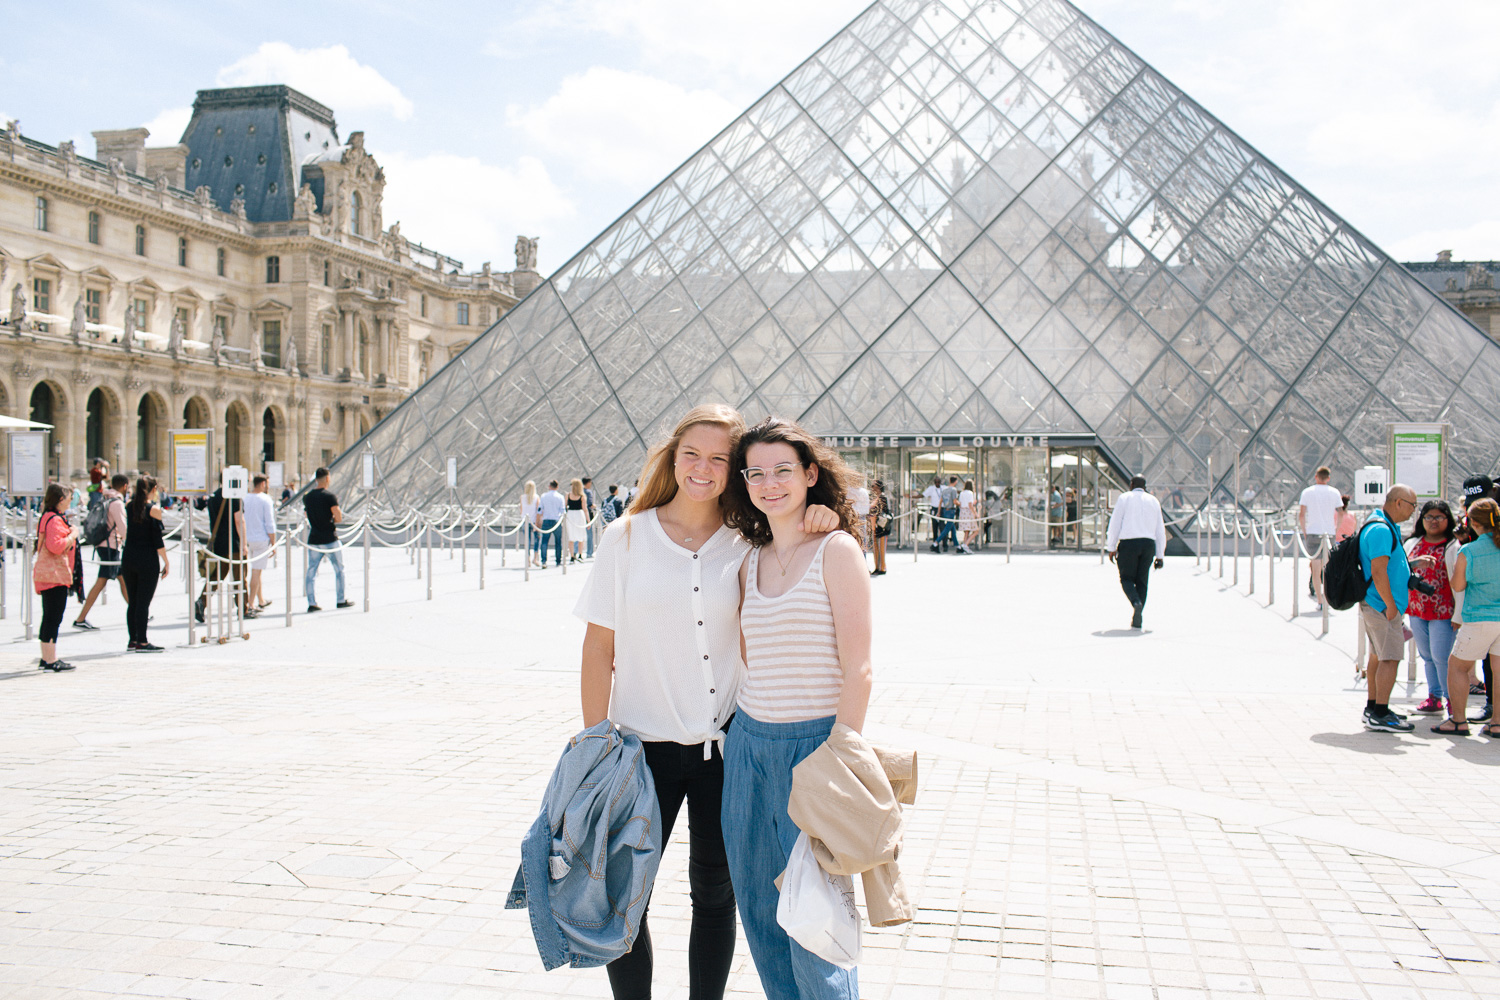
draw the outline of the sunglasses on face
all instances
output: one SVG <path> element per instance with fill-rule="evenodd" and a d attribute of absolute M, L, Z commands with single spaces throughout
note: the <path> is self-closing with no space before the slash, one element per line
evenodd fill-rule
<path fill-rule="evenodd" d="M 788 482 L 804 467 L 799 464 L 783 463 L 768 470 L 758 467 L 749 467 L 741 471 L 748 485 L 759 486 L 769 482 L 780 484 Z"/>

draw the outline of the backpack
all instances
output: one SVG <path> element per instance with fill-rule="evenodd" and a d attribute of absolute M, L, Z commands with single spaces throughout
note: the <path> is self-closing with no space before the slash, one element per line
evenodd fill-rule
<path fill-rule="evenodd" d="M 1364 573 L 1360 552 L 1360 540 L 1365 529 L 1378 522 L 1372 519 L 1333 548 L 1324 571 L 1324 591 L 1329 605 L 1336 610 L 1347 610 L 1364 599 L 1372 582 Z"/>
<path fill-rule="evenodd" d="M 82 544 L 93 546 L 105 545 L 109 541 L 110 531 L 108 520 L 108 501 L 91 506 L 88 510 L 83 523 L 83 533 Z"/>

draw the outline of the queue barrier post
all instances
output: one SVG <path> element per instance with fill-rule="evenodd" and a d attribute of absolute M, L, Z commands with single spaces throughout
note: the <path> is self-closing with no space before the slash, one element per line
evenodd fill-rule
<path fill-rule="evenodd" d="M 371 526 L 368 516 L 362 530 L 363 540 L 363 611 L 368 613 L 370 609 L 371 548 Z"/>
<path fill-rule="evenodd" d="M 490 529 L 490 525 L 486 522 L 481 528 L 479 548 L 479 561 L 478 566 L 479 588 L 482 592 L 485 586 L 485 560 Z"/>
<path fill-rule="evenodd" d="M 192 527 L 192 504 L 190 500 L 185 503 L 185 518 L 181 528 L 181 538 L 184 555 L 184 574 L 188 611 L 188 647 L 195 647 L 197 643 L 196 630 L 196 611 L 194 595 L 196 567 L 194 546 L 195 539 Z"/>
<path fill-rule="evenodd" d="M 564 516 L 554 527 L 562 540 L 562 556 L 559 560 L 563 576 L 567 576 L 567 567 L 570 555 L 570 539 L 568 529 L 568 518 L 565 510 Z"/>
<path fill-rule="evenodd" d="M 1255 592 L 1256 560 L 1256 541 L 1255 524 L 1252 516 L 1249 526 L 1250 551 L 1249 555 L 1248 572 L 1249 578 L 1248 595 L 1253 596 Z"/>
<path fill-rule="evenodd" d="M 1292 620 L 1298 619 L 1300 612 L 1300 562 L 1302 543 L 1302 537 L 1300 533 L 1294 533 L 1292 540 Z"/>
<path fill-rule="evenodd" d="M 1276 540 L 1276 529 L 1268 526 L 1268 537 L 1270 541 L 1268 560 L 1269 569 L 1268 590 L 1268 608 L 1274 606 L 1275 600 L 1276 566 L 1277 551 L 1279 546 Z"/>
<path fill-rule="evenodd" d="M 1330 611 L 1325 593 L 1324 598 L 1321 602 L 1321 634 L 1327 636 L 1330 626 Z M 1319 552 L 1320 564 L 1326 568 L 1330 545 L 1330 537 L 1325 535 L 1320 537 Z M 1363 629 L 1361 629 L 1361 639 L 1363 642 Z"/>
<path fill-rule="evenodd" d="M 426 527 L 425 537 L 426 543 L 427 578 L 427 600 L 433 600 L 432 560 L 433 556 L 433 525 L 429 522 Z"/>
<path fill-rule="evenodd" d="M 1221 581 L 1224 577 L 1225 573 L 1225 551 L 1227 531 L 1227 521 L 1221 516 L 1220 520 L 1219 543 L 1219 563 L 1218 574 Z"/>
<path fill-rule="evenodd" d="M 33 615 L 34 610 L 32 596 L 34 588 L 32 584 L 33 574 L 33 538 L 35 534 L 34 513 L 29 502 L 27 502 L 26 535 L 22 543 L 22 583 L 23 617 L 26 641 L 30 641 L 34 638 Z"/>
<path fill-rule="evenodd" d="M 285 627 L 291 628 L 293 624 L 293 560 L 291 556 L 290 548 L 294 543 L 293 532 L 289 526 L 283 537 L 283 544 L 289 548 L 286 557 L 282 561 L 285 568 Z"/>
<path fill-rule="evenodd" d="M 0 621 L 6 617 L 6 581 L 9 558 L 8 519 L 8 508 L 0 504 Z"/>

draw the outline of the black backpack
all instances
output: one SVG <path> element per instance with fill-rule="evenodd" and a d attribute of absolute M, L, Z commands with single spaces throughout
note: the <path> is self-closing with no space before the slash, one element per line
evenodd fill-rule
<path fill-rule="evenodd" d="M 108 542 L 110 535 L 108 519 L 109 500 L 95 505 L 88 509 L 83 524 L 83 544 L 93 546 L 100 546 Z"/>
<path fill-rule="evenodd" d="M 1324 570 L 1324 591 L 1329 605 L 1336 610 L 1347 610 L 1364 599 L 1370 587 L 1371 579 L 1365 576 L 1360 553 L 1360 539 L 1365 529 L 1378 522 L 1372 519 L 1333 548 Z M 1392 555 L 1397 550 L 1393 544 Z"/>

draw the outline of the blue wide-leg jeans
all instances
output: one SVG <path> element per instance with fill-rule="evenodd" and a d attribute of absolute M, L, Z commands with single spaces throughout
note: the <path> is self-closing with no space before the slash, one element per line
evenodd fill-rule
<path fill-rule="evenodd" d="M 789 723 L 766 723 L 753 719 L 741 707 L 736 713 L 726 741 L 722 826 L 734 891 L 747 942 L 768 1000 L 859 1000 L 857 971 L 841 969 L 807 951 L 788 936 L 775 919 L 780 893 L 773 882 L 785 868 L 800 831 L 787 814 L 793 767 L 827 741 L 835 717 Z"/>

